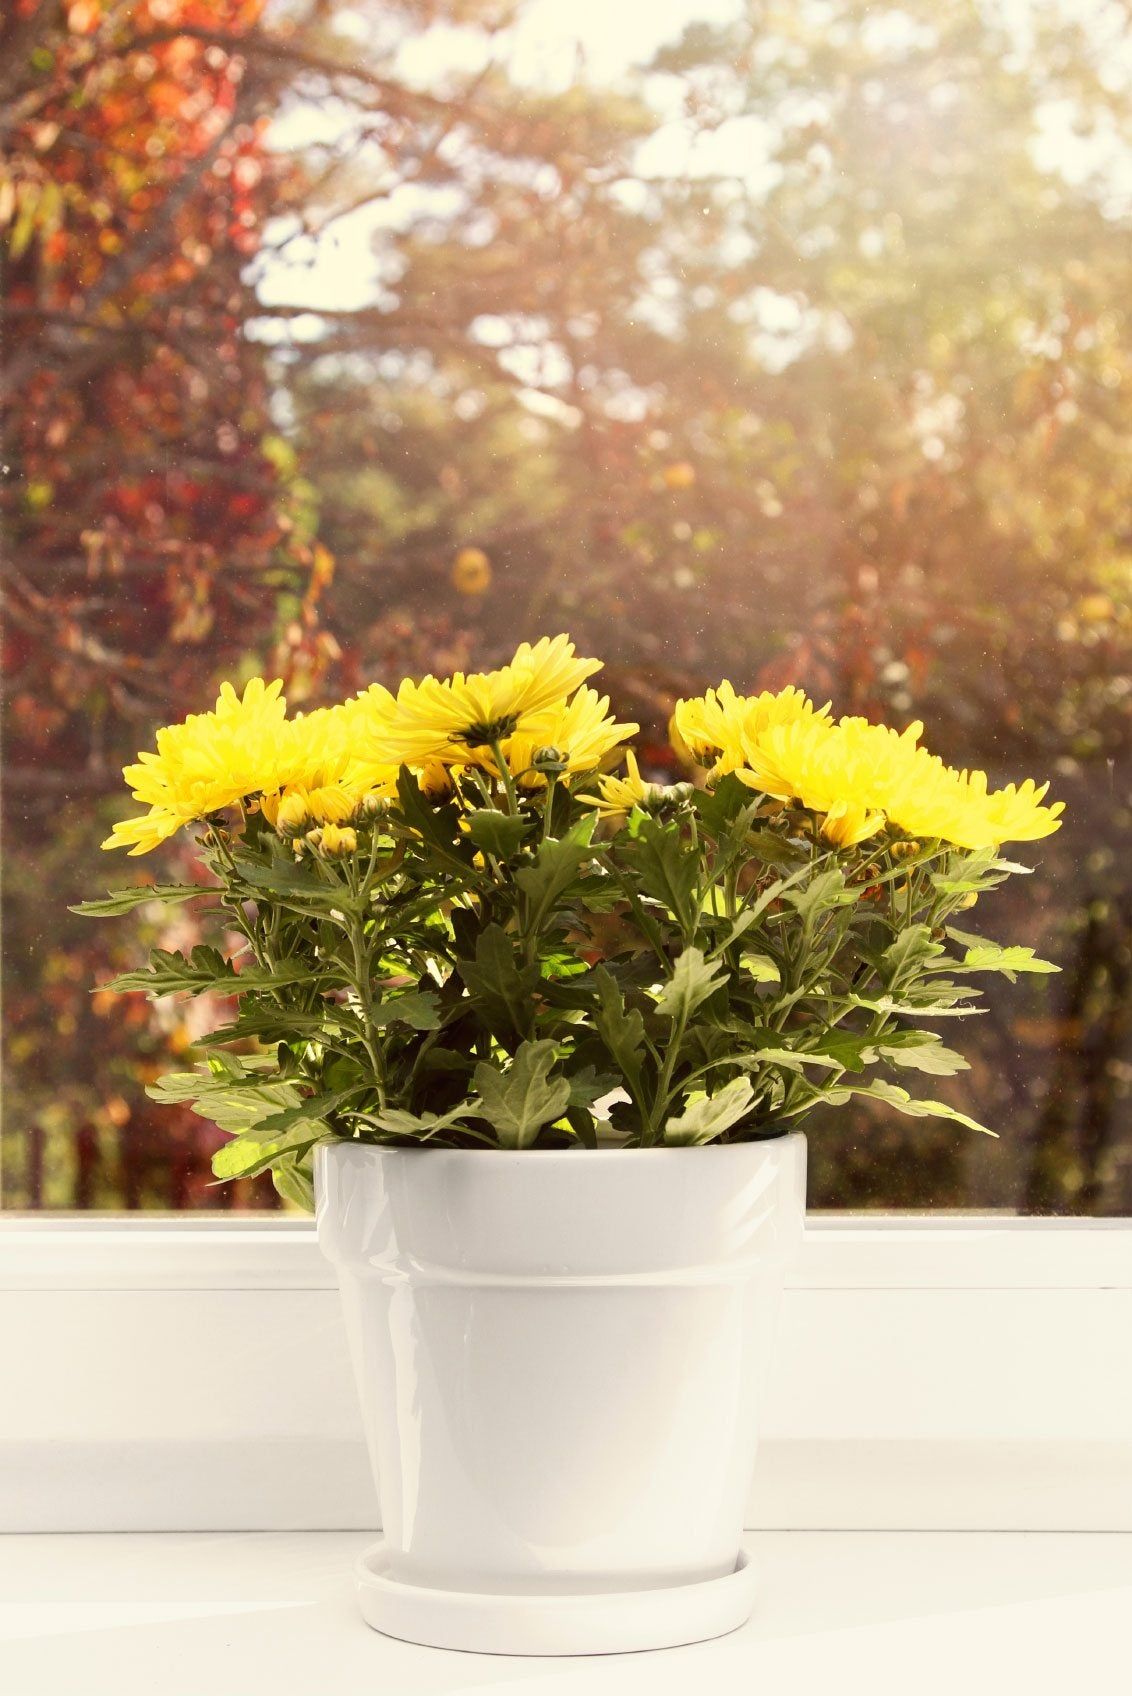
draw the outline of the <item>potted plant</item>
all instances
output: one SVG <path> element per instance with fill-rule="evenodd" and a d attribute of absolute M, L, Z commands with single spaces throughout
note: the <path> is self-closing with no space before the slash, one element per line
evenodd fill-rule
<path fill-rule="evenodd" d="M 743 697 L 727 685 L 676 705 L 672 736 L 696 781 L 652 784 L 588 678 L 599 668 L 562 637 L 523 646 L 499 672 L 371 689 L 338 707 L 289 716 L 278 683 L 224 688 L 214 710 L 167 729 L 126 775 L 145 812 L 116 827 L 107 845 L 143 853 L 190 825 L 210 883 L 131 888 L 79 910 L 108 915 L 150 902 L 211 901 L 226 945 L 154 952 L 147 967 L 115 979 L 117 990 L 231 996 L 235 1015 L 206 1040 L 206 1064 L 153 1085 L 158 1100 L 185 1101 L 231 1136 L 213 1161 L 221 1180 L 270 1170 L 283 1196 L 317 1210 L 320 1239 L 337 1268 L 383 1514 L 383 1536 L 358 1567 L 363 1611 L 374 1626 L 418 1642 L 506 1652 L 553 1653 L 652 1647 L 719 1634 L 747 1617 L 754 1578 L 740 1541 L 778 1290 L 802 1229 L 806 1114 L 859 1094 L 984 1129 L 943 1102 L 913 1095 L 898 1078 L 949 1075 L 966 1064 L 932 1027 L 973 1010 L 972 974 L 1052 971 L 1026 947 L 1001 947 L 962 928 L 962 912 L 1014 871 L 999 845 L 1051 833 L 1060 813 L 1031 782 L 991 792 L 982 774 L 950 770 L 907 731 L 832 717 L 794 689 Z"/>

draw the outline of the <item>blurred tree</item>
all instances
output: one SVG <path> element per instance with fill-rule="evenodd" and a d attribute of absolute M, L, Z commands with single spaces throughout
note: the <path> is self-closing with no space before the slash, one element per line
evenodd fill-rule
<path fill-rule="evenodd" d="M 255 27 L 259 0 L 156 0 L 137 5 L 25 0 L 6 15 L 0 35 L 0 119 L 6 145 L 0 179 L 3 238 L 3 582 L 5 598 L 5 1005 L 8 1204 L 204 1201 L 199 1127 L 163 1125 L 161 1142 L 131 1069 L 144 1009 L 125 1021 L 89 998 L 103 943 L 66 916 L 63 903 L 101 874 L 91 801 L 120 789 L 120 767 L 158 723 L 206 699 L 218 674 L 240 670 L 251 647 L 277 637 L 275 665 L 318 662 L 312 603 L 330 560 L 313 542 L 311 491 L 295 476 L 293 451 L 272 427 L 264 353 L 244 333 L 257 301 L 243 274 L 271 212 L 299 190 L 299 175 L 263 149 L 263 113 L 275 99 L 270 77 L 218 45 Z M 155 1025 L 147 1043 L 157 1054 L 180 1034 Z"/>
<path fill-rule="evenodd" d="M 1127 310 L 1132 124 L 1118 8 L 1068 14 L 934 0 L 884 7 L 834 0 L 820 5 L 749 3 L 729 27 L 694 26 L 652 64 L 638 100 L 573 84 L 559 95 L 514 87 L 492 69 L 477 84 L 483 112 L 455 98 L 418 133 L 419 185 L 373 228 L 375 286 L 369 305 L 333 313 L 297 356 L 292 379 L 301 455 L 324 496 L 324 535 L 343 561 L 329 606 L 351 678 L 502 653 L 514 637 L 561 625 L 610 656 L 621 706 L 652 720 L 658 762 L 671 696 L 727 672 L 743 682 L 800 680 L 844 710 L 926 721 L 941 752 L 1005 778 L 1032 769 L 1052 776 L 1071 804 L 1070 827 L 1044 850 L 1039 882 L 1014 897 L 1020 933 L 1043 910 L 1068 983 L 1020 989 L 975 1041 L 976 1067 L 958 1086 L 1010 1126 L 1010 1152 L 905 1129 L 862 1110 L 825 1133 L 816 1161 L 817 1197 L 948 1205 L 1014 1195 L 1028 1208 L 1132 1209 L 1132 1143 L 1124 1133 L 1132 1065 L 1121 987 L 1129 964 L 1127 755 L 1132 704 L 1132 368 Z M 389 180 L 353 156 L 345 206 L 390 196 Z M 456 562 L 472 548 L 489 562 L 470 595 Z"/>

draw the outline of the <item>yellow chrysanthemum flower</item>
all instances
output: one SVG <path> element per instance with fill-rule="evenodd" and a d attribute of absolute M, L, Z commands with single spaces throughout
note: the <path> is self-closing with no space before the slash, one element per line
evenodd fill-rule
<path fill-rule="evenodd" d="M 574 644 L 564 635 L 521 645 L 508 665 L 492 673 L 458 674 L 442 680 L 429 676 L 417 683 L 406 681 L 398 691 L 394 711 L 374 717 L 371 751 L 372 758 L 393 765 L 423 766 L 434 759 L 446 764 L 468 764 L 471 752 L 525 731 L 530 718 L 562 702 L 589 676 L 601 668 L 601 662 L 575 657 Z"/>
<path fill-rule="evenodd" d="M 280 767 L 284 780 L 281 791 L 263 796 L 262 809 L 270 824 L 286 833 L 292 816 L 296 818 L 304 811 L 309 822 L 343 824 L 355 814 L 368 793 L 386 796 L 395 793 L 396 769 L 363 758 L 372 713 L 393 700 L 389 693 L 376 685 L 367 695 L 329 708 L 319 708 L 288 721 Z"/>
<path fill-rule="evenodd" d="M 157 732 L 156 752 L 140 752 L 138 763 L 123 769 L 134 799 L 149 807 L 146 814 L 118 823 L 103 848 L 127 847 L 132 856 L 148 852 L 188 823 L 219 811 L 280 782 L 285 751 L 285 703 L 281 682 L 254 678 L 239 697 L 229 682 L 223 685 L 213 711 L 195 715 Z"/>
<path fill-rule="evenodd" d="M 891 796 L 887 809 L 891 821 L 914 836 L 934 836 L 960 847 L 972 849 L 998 846 L 1007 841 L 1038 840 L 1058 830 L 1065 803 L 1042 806 L 1049 785 L 1036 786 L 1032 780 L 991 792 L 984 771 L 958 772 L 921 748 L 899 791 Z"/>
<path fill-rule="evenodd" d="M 829 840 L 844 844 L 867 839 L 888 822 L 916 837 L 931 837 L 970 849 L 997 846 L 1007 840 L 1034 840 L 1056 831 L 1063 805 L 1041 806 L 1046 790 L 1031 783 L 988 792 L 986 774 L 958 772 L 917 744 L 923 727 L 917 722 L 902 732 L 858 718 L 844 718 L 836 724 L 816 717 L 769 727 L 748 751 L 747 763 L 736 774 L 751 787 L 781 799 L 793 799 L 825 817 L 822 830 Z"/>
<path fill-rule="evenodd" d="M 885 827 L 886 819 L 884 813 L 872 811 L 865 805 L 859 802 L 839 802 L 827 811 L 820 825 L 821 836 L 838 846 L 853 846 L 876 835 Z"/>
<path fill-rule="evenodd" d="M 573 775 L 595 771 L 610 752 L 640 728 L 635 724 L 617 722 L 609 713 L 609 697 L 598 697 L 596 690 L 586 687 L 578 690 L 568 702 L 555 704 L 523 719 L 523 727 L 502 744 L 510 772 L 527 788 L 543 788 L 547 780 L 545 774 L 530 769 L 539 750 L 556 751 L 561 757 L 561 773 Z"/>
<path fill-rule="evenodd" d="M 828 704 L 819 711 L 802 691 L 791 685 L 778 692 L 764 691 L 752 696 L 741 696 L 726 679 L 715 689 L 709 689 L 703 696 L 678 701 L 673 714 L 674 746 L 686 748 L 698 764 L 714 767 L 716 774 L 729 772 L 747 763 L 749 749 L 757 746 L 766 731 L 776 726 L 823 717 L 828 713 Z"/>
<path fill-rule="evenodd" d="M 580 794 L 576 798 L 583 803 L 596 809 L 601 819 L 617 825 L 622 824 L 635 807 L 647 808 L 654 805 L 665 794 L 662 786 L 648 782 L 642 778 L 634 751 L 628 748 L 625 753 L 626 776 L 604 775 L 598 777 L 598 795 Z"/>

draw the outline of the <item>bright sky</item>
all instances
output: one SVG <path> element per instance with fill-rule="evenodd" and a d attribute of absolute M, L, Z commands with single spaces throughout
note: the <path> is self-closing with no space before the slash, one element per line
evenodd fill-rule
<path fill-rule="evenodd" d="M 371 7 L 367 14 L 346 6 L 334 14 L 334 29 L 372 63 L 387 47 L 396 49 L 395 74 L 416 87 L 441 95 L 481 70 L 488 55 L 505 64 L 512 81 L 550 92 L 568 88 L 582 74 L 588 82 L 615 84 L 694 22 L 724 24 L 743 12 L 745 0 L 528 0 L 516 24 L 487 43 L 480 31 L 440 24 L 403 42 L 374 40 L 382 27 Z M 266 232 L 275 253 L 260 260 L 257 279 L 263 304 L 308 307 L 313 311 L 352 310 L 380 299 L 382 257 L 377 232 L 403 230 L 428 207 L 451 214 L 458 202 L 409 186 L 328 223 L 315 239 L 296 233 L 297 220 L 277 220 Z M 736 119 L 694 142 L 678 111 L 680 92 L 671 78 L 651 80 L 648 93 L 662 111 L 675 99 L 670 118 L 638 151 L 633 165 L 638 176 L 692 176 L 719 171 L 745 177 L 753 194 L 767 186 L 768 132 L 756 119 Z M 1066 104 L 1045 111 L 1035 149 L 1039 165 L 1077 179 L 1103 169 L 1121 211 L 1132 205 L 1132 159 L 1119 136 L 1084 140 L 1074 133 L 1072 112 Z M 296 102 L 272 124 L 271 143 L 286 151 L 348 143 L 358 114 L 344 102 Z M 1095 17 L 1099 40 L 1110 34 L 1111 9 L 1104 0 L 1062 0 L 1071 15 Z M 1132 71 L 1132 36 L 1118 35 L 1112 42 L 1112 74 L 1125 88 Z M 1001 0 L 1022 43 L 1028 32 L 1028 10 L 1038 0 Z M 322 327 L 314 316 L 291 326 L 297 337 L 317 337 Z M 900 21 L 891 14 L 877 17 L 877 27 L 889 30 Z M 371 148 L 375 177 L 380 170 L 380 155 Z"/>
<path fill-rule="evenodd" d="M 690 22 L 725 23 L 742 11 L 742 0 L 530 0 L 515 27 L 494 37 L 489 50 L 516 83 L 554 93 L 570 86 L 582 68 L 588 82 L 615 83 L 634 67 L 647 63 L 661 45 L 677 39 Z M 379 292 L 379 264 L 372 237 L 379 229 L 400 229 L 421 212 L 422 196 L 408 187 L 395 196 L 334 220 L 315 241 L 293 241 L 261 270 L 260 295 L 266 305 L 301 305 L 316 310 L 351 310 L 371 303 Z M 416 87 L 435 92 L 465 80 L 483 67 L 488 52 L 480 32 L 441 25 L 421 33 L 401 47 L 396 60 L 398 74 Z M 349 107 L 299 103 L 273 123 L 270 140 L 274 146 L 292 151 L 347 139 L 354 119 Z M 643 176 L 716 168 L 708 153 L 691 162 L 683 129 L 674 124 L 652 139 L 637 161 Z M 373 19 L 346 7 L 335 14 L 334 27 L 344 38 L 362 42 L 372 37 Z M 750 133 L 723 139 L 733 162 L 737 154 L 755 165 L 763 151 Z M 276 242 L 289 231 L 280 224 L 268 233 Z"/>

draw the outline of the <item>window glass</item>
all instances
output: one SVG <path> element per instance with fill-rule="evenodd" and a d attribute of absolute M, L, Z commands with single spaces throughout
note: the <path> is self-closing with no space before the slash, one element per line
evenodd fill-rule
<path fill-rule="evenodd" d="M 994 983 L 986 1014 L 959 1031 L 972 1069 L 937 1089 L 1002 1132 L 1000 1141 L 862 1104 L 811 1125 L 812 1205 L 1120 1214 L 1132 1211 L 1132 886 L 1127 748 L 1132 697 L 1131 45 L 1119 6 L 692 0 L 617 6 L 591 0 L 143 0 L 22 1 L 1 27 L 5 583 L 3 1208 L 16 1209 L 253 1208 L 279 1205 L 267 1181 L 212 1188 L 213 1129 L 144 1095 L 219 1011 L 89 991 L 144 950 L 193 940 L 185 909 L 144 910 L 140 926 L 81 921 L 66 904 L 136 876 L 183 877 L 187 849 L 175 845 L 140 862 L 100 853 L 99 840 L 128 807 L 119 772 L 162 724 L 208 705 L 221 678 L 281 674 L 296 704 L 341 697 L 371 680 L 499 662 L 520 639 L 565 630 L 602 657 L 618 716 L 640 720 L 655 776 L 669 768 L 666 721 L 674 700 L 727 676 L 740 686 L 800 683 L 841 711 L 925 725 L 938 752 L 1001 783 L 1033 774 L 1069 804 L 1063 830 L 1020 856 L 1038 869 L 997 896 L 993 930 L 1059 961 L 1061 975 Z"/>

